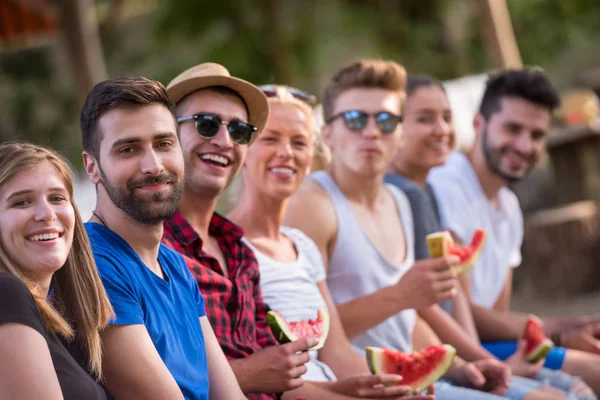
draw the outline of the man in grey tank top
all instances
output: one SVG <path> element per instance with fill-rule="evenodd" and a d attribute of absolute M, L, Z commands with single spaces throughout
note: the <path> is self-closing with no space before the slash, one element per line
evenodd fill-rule
<path fill-rule="evenodd" d="M 383 183 L 386 168 L 400 143 L 401 135 L 401 108 L 404 97 L 405 73 L 404 68 L 393 62 L 363 60 L 344 67 L 330 80 L 323 97 L 324 127 L 323 136 L 332 150 L 333 158 L 328 171 L 315 172 L 291 201 L 285 223 L 303 230 L 319 247 L 328 270 L 327 282 L 348 336 L 357 350 L 362 352 L 365 346 L 378 346 L 412 352 L 414 337 L 417 347 L 440 343 L 424 321 L 418 319 L 415 311 L 452 298 L 456 293 L 457 279 L 449 267 L 458 260 L 449 257 L 414 261 L 413 228 L 408 200 L 402 192 Z M 436 399 L 498 399 L 508 388 L 510 370 L 496 360 L 485 360 L 469 363 L 457 357 L 444 378 L 452 382 L 437 382 Z M 473 387 L 481 390 L 472 390 L 465 387 Z"/>

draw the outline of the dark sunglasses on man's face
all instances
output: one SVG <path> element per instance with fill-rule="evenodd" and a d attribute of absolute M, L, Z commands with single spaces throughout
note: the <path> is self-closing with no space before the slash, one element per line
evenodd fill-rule
<path fill-rule="evenodd" d="M 177 118 L 177 122 L 179 123 L 190 120 L 195 120 L 196 129 L 199 135 L 205 139 L 213 139 L 217 134 L 221 125 L 226 125 L 227 129 L 232 140 L 236 143 L 243 145 L 249 144 L 258 129 L 254 125 L 241 121 L 225 121 L 216 115 L 208 113 L 198 113 L 193 115 Z"/>
<path fill-rule="evenodd" d="M 326 122 L 328 124 L 341 117 L 342 117 L 347 128 L 353 131 L 362 131 L 367 125 L 370 116 L 374 116 L 377 127 L 378 126 L 382 133 L 386 134 L 390 134 L 394 132 L 398 124 L 403 121 L 403 117 L 400 115 L 396 115 L 389 112 L 380 112 L 375 114 L 371 114 L 358 110 L 349 110 L 337 114 L 328 119 Z"/>

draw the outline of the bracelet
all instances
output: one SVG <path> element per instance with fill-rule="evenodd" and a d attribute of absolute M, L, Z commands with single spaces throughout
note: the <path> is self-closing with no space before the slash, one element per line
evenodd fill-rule
<path fill-rule="evenodd" d="M 563 335 L 559 332 L 553 332 L 550 336 L 551 341 L 557 346 L 560 346 L 561 344 L 561 337 Z"/>

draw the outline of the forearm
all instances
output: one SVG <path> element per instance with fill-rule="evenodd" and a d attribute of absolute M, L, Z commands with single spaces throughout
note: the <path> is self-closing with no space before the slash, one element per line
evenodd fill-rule
<path fill-rule="evenodd" d="M 476 326 L 481 340 L 486 341 L 494 341 L 517 340 L 524 328 L 528 315 L 520 313 L 499 311 L 485 308 L 472 304 L 471 307 Z"/>
<path fill-rule="evenodd" d="M 344 304 L 337 304 L 339 314 L 347 337 L 351 339 L 378 325 L 391 316 L 396 314 L 401 311 L 409 308 L 408 300 L 398 293 L 395 286 L 391 286 L 379 290 L 370 295 L 362 296 Z"/>
<path fill-rule="evenodd" d="M 254 379 L 254 372 L 255 370 L 252 365 L 253 360 L 252 359 L 253 355 L 248 356 L 248 357 L 240 359 L 232 359 L 228 360 L 231 368 L 241 389 L 244 394 L 256 392 L 260 392 L 262 388 L 258 387 L 257 383 L 257 379 Z"/>
<path fill-rule="evenodd" d="M 455 347 L 459 355 L 466 360 L 473 361 L 490 358 L 495 358 L 481 346 L 478 341 L 473 340 L 458 323 L 438 306 L 435 305 L 419 312 L 420 316 L 431 328 L 443 343 L 449 344 Z"/>
<path fill-rule="evenodd" d="M 357 352 L 348 344 L 347 348 L 337 348 L 332 351 L 325 353 L 322 351 L 319 352 L 319 360 L 328 365 L 335 374 L 338 379 L 343 379 L 352 376 L 370 372 L 366 361 L 365 357 Z"/>
<path fill-rule="evenodd" d="M 462 288 L 460 286 L 456 296 L 452 300 L 453 311 L 452 317 L 458 324 L 472 339 L 478 343 L 480 341 L 475 324 L 468 297 Z"/>

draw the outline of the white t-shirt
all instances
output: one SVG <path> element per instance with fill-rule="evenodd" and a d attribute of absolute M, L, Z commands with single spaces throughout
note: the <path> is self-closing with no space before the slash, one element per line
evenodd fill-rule
<path fill-rule="evenodd" d="M 283 226 L 279 231 L 294 242 L 298 256 L 294 262 L 288 263 L 275 260 L 258 251 L 246 238 L 242 239 L 253 251 L 258 261 L 260 274 L 260 285 L 264 302 L 272 309 L 280 312 L 287 321 L 294 321 L 312 319 L 317 318 L 317 309 L 327 306 L 316 283 L 325 281 L 326 276 L 322 257 L 315 243 L 300 230 Z M 328 381 L 336 379 L 335 375 L 327 365 L 319 361 L 317 351 L 308 351 L 311 359 L 306 365 L 307 371 L 303 378 L 308 381 Z"/>
<path fill-rule="evenodd" d="M 479 228 L 487 230 L 487 241 L 479 259 L 470 272 L 472 300 L 477 305 L 488 308 L 492 308 L 503 289 L 509 269 L 521 265 L 521 248 L 523 237 L 523 215 L 516 195 L 506 187 L 500 189 L 497 206 L 492 205 L 488 200 L 468 159 L 463 153 L 453 152 L 445 165 L 434 169 L 430 173 L 428 179 L 434 190 L 444 228 L 453 230 L 466 244 L 470 241 L 475 230 Z"/>

